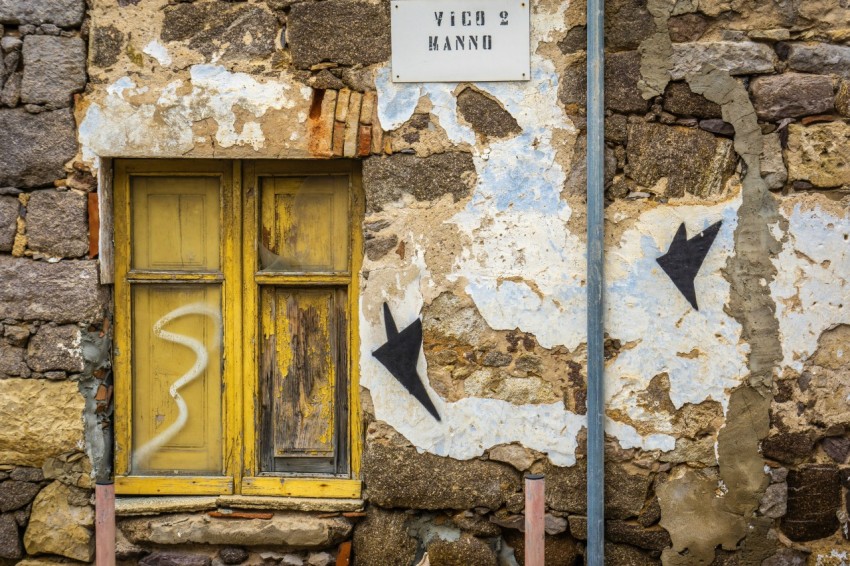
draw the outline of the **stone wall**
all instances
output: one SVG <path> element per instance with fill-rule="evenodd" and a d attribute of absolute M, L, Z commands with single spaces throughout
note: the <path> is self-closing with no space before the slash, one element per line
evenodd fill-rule
<path fill-rule="evenodd" d="M 531 80 L 511 83 L 399 84 L 391 82 L 388 1 L 347 1 L 0 0 L 0 321 L 0 560 L 91 561 L 94 475 L 109 471 L 104 425 L 110 412 L 109 286 L 98 283 L 111 246 L 98 240 L 98 173 L 107 176 L 109 158 L 360 159 L 366 200 L 360 296 L 360 369 L 364 418 L 364 501 L 215 497 L 125 498 L 119 501 L 119 558 L 126 564 L 346 564 L 412 566 L 427 556 L 431 565 L 523 565 L 523 473 L 546 474 L 546 564 L 582 564 L 586 536 L 585 375 L 585 16 L 582 2 L 542 0 L 531 5 Z M 845 354 L 850 333 L 849 240 L 850 234 L 850 10 L 843 1 L 761 2 L 746 0 L 610 0 L 606 6 L 606 498 L 607 564 L 785 565 L 847 564 L 850 499 L 850 360 Z M 424 343 L 417 370 L 439 421 L 371 354 L 386 341 L 385 302 L 400 329 L 421 319 Z"/>
<path fill-rule="evenodd" d="M 87 83 L 86 65 L 88 36 L 84 0 L 0 2 L 0 149 L 0 272 L 0 318 L 2 322 L 0 354 L 0 506 L 0 562 L 12 564 L 29 555 L 45 554 L 60 555 L 80 561 L 92 561 L 94 548 L 92 452 L 87 430 L 98 426 L 95 413 L 82 417 L 87 402 L 100 388 L 105 399 L 109 363 L 99 363 L 82 352 L 84 343 L 104 342 L 108 292 L 98 283 L 97 184 L 89 166 L 75 159 L 78 151 L 74 105 Z"/>

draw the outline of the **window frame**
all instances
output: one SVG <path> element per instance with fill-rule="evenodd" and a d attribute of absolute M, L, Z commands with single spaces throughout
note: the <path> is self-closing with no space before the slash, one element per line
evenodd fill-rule
<path fill-rule="evenodd" d="M 346 160 L 308 161 L 283 160 L 145 159 L 115 159 L 114 164 L 114 270 L 115 480 L 116 493 L 124 495 L 227 495 L 231 494 L 297 497 L 357 498 L 361 497 L 362 425 L 359 392 L 359 274 L 363 256 L 362 225 L 365 207 L 358 161 Z M 131 218 L 130 179 L 135 176 L 212 176 L 220 178 L 221 232 L 220 245 L 223 334 L 222 345 L 222 436 L 222 476 L 172 476 L 130 475 L 132 442 L 132 329 L 131 286 L 145 283 L 207 281 L 216 276 L 169 272 L 131 271 Z M 347 286 L 348 366 L 348 473 L 337 475 L 259 472 L 259 368 L 260 286 L 262 282 L 305 286 L 334 284 Z M 349 271 L 346 276 L 321 274 L 258 275 L 260 179 L 267 176 L 306 176 L 331 174 L 349 176 Z"/>

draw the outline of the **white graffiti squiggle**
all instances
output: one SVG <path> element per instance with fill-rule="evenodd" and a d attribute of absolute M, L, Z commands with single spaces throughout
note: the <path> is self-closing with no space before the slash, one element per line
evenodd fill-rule
<path fill-rule="evenodd" d="M 217 309 L 203 303 L 198 302 L 185 305 L 171 311 L 159 319 L 153 326 L 152 331 L 158 337 L 168 341 L 185 346 L 193 351 L 196 356 L 196 360 L 192 367 L 170 386 L 169 393 L 174 400 L 178 407 L 178 415 L 176 420 L 166 429 L 135 450 L 132 459 L 134 470 L 138 470 L 141 464 L 145 462 L 156 452 L 171 440 L 187 423 L 189 416 L 187 404 L 179 393 L 180 389 L 194 380 L 203 373 L 209 363 L 209 354 L 205 345 L 198 340 L 179 334 L 164 330 L 163 326 L 180 317 L 188 315 L 199 315 L 211 317 L 215 324 L 213 340 L 213 346 L 218 347 L 221 337 L 222 322 L 220 313 Z"/>

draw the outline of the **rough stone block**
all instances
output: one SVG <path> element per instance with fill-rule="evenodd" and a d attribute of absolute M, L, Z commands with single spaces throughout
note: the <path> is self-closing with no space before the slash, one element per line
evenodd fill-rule
<path fill-rule="evenodd" d="M 702 37 L 709 25 L 709 21 L 703 16 L 697 13 L 689 13 L 671 17 L 668 21 L 668 28 L 671 41 L 675 43 L 688 42 L 692 42 L 696 41 Z"/>
<path fill-rule="evenodd" d="M 249 559 L 249 553 L 244 548 L 238 547 L 226 547 L 219 550 L 219 559 L 226 564 L 241 564 Z"/>
<path fill-rule="evenodd" d="M 3 106 L 12 107 L 16 106 L 19 102 L 20 98 L 20 88 L 22 76 L 22 72 L 16 71 L 7 77 L 1 93 L 0 94 L 0 102 Z"/>
<path fill-rule="evenodd" d="M 836 514 L 841 504 L 841 490 L 839 479 L 838 468 L 833 465 L 815 464 L 802 466 L 797 470 L 790 470 L 788 476 L 787 512 L 781 523 L 781 529 L 790 539 L 800 542 L 820 539 L 832 534 L 840 527 Z"/>
<path fill-rule="evenodd" d="M 507 445 L 502 445 L 491 448 L 489 452 L 489 458 L 492 460 L 506 463 L 521 471 L 527 471 L 536 460 L 537 456 L 531 451 L 517 444 L 509 444 Z"/>
<path fill-rule="evenodd" d="M 17 228 L 17 220 L 19 208 L 19 202 L 16 197 L 8 196 L 0 196 L 0 251 L 6 252 L 11 251 L 13 244 Z"/>
<path fill-rule="evenodd" d="M 692 92 L 686 82 L 670 82 L 666 89 L 664 95 L 663 109 L 668 112 L 679 115 L 688 116 L 693 116 L 699 118 L 721 118 L 721 110 L 719 105 L 708 100 L 704 96 Z"/>
<path fill-rule="evenodd" d="M 16 468 L 11 472 L 10 477 L 13 480 L 25 482 L 40 482 L 44 480 L 44 476 L 42 470 L 39 468 L 22 466 Z"/>
<path fill-rule="evenodd" d="M 367 208 L 371 211 L 380 211 L 385 204 L 398 200 L 404 192 L 411 194 L 418 200 L 435 200 L 446 194 L 451 194 L 456 201 L 469 195 L 475 180 L 475 168 L 472 155 L 465 152 L 448 152 L 423 158 L 405 154 L 397 154 L 387 157 L 366 159 L 363 166 L 363 183 L 367 201 Z"/>
<path fill-rule="evenodd" d="M 787 494 L 788 492 L 786 483 L 777 483 L 768 486 L 765 491 L 760 502 L 759 511 L 764 516 L 776 519 L 784 516 L 787 511 Z"/>
<path fill-rule="evenodd" d="M 232 59 L 249 57 L 266 57 L 274 53 L 274 43 L 278 28 L 277 21 L 273 14 L 259 5 L 216 3 L 178 3 L 165 9 L 161 36 L 164 41 L 186 41 L 189 47 L 198 51 L 208 57 L 218 54 L 224 59 Z"/>
<path fill-rule="evenodd" d="M 707 196 L 720 193 L 725 180 L 733 171 L 735 161 L 731 140 L 716 137 L 707 132 L 697 129 L 651 123 L 638 122 L 630 125 L 627 149 L 627 161 L 626 174 L 644 187 L 650 187 L 665 176 L 668 180 L 666 196 L 679 197 L 686 193 L 698 196 Z"/>
<path fill-rule="evenodd" d="M 582 549 L 572 536 L 544 536 L 544 565 L 564 565 L 583 564 Z M 519 564 L 523 564 L 525 545 L 524 534 L 517 530 L 504 530 L 503 537 L 508 546 L 514 549 L 514 557 L 518 559 Z M 621 563 L 616 566 L 631 566 L 630 563 Z"/>
<path fill-rule="evenodd" d="M 384 507 L 420 509 L 469 509 L 475 507 L 484 507 L 495 510 L 504 505 L 508 497 L 522 489 L 520 474 L 507 466 L 493 462 L 478 460 L 461 461 L 426 453 L 421 454 L 413 447 L 394 434 L 387 438 L 370 435 L 365 453 L 363 468 L 371 502 Z"/>
<path fill-rule="evenodd" d="M 681 80 L 690 74 L 698 72 L 703 65 L 708 63 L 721 70 L 727 71 L 732 75 L 743 75 L 769 73 L 774 72 L 777 59 L 776 54 L 770 46 L 761 43 L 747 42 L 717 41 L 719 42 L 694 42 L 673 44 L 672 67 L 670 73 L 673 80 Z"/>
<path fill-rule="evenodd" d="M 797 432 L 782 432 L 768 437 L 763 440 L 761 444 L 761 450 L 763 455 L 768 458 L 781 462 L 791 464 L 797 464 L 808 458 L 811 453 L 814 449 L 815 440 L 813 431 L 806 430 Z"/>
<path fill-rule="evenodd" d="M 330 553 L 326 552 L 312 552 L 307 558 L 305 566 L 332 566 L 332 564 L 336 564 L 336 561 Z"/>
<path fill-rule="evenodd" d="M 30 377 L 30 372 L 25 362 L 25 350 L 20 347 L 15 347 L 5 343 L 0 343 L 0 376 L 7 377 Z"/>
<path fill-rule="evenodd" d="M 79 372 L 83 370 L 84 364 L 81 348 L 81 333 L 79 327 L 72 325 L 66 325 L 58 327 L 43 325 L 29 342 L 27 360 L 29 367 L 35 371 L 42 372 L 54 370 L 61 370 L 71 372 Z"/>
<path fill-rule="evenodd" d="M 0 109 L 0 146 L 3 150 L 0 154 L 0 186 L 35 187 L 52 184 L 55 180 L 64 177 L 64 164 L 75 156 L 77 150 L 75 121 L 71 111 L 67 109 L 31 114 L 22 109 Z"/>
<path fill-rule="evenodd" d="M 636 523 L 618 520 L 614 520 L 605 522 L 605 538 L 611 542 L 627 544 L 640 548 L 648 550 L 660 551 L 667 547 L 672 545 L 671 537 L 667 531 L 660 526 L 656 526 L 645 528 Z M 611 486 L 616 490 L 617 486 Z"/>
<path fill-rule="evenodd" d="M 845 117 L 850 117 L 850 80 L 841 80 L 837 91 L 834 105 L 837 112 Z"/>
<path fill-rule="evenodd" d="M 85 9 L 85 0 L 0 0 L 0 24 L 52 24 L 63 28 L 79 26 L 82 22 Z"/>
<path fill-rule="evenodd" d="M 18 532 L 18 528 L 15 520 L 12 514 L 4 514 L 0 516 L 0 560 L 3 559 L 17 560 L 23 558 L 23 549 Z"/>
<path fill-rule="evenodd" d="M 521 130 L 515 118 L 494 99 L 472 88 L 465 88 L 457 97 L 457 107 L 460 114 L 471 126 L 475 132 L 485 137 L 504 138 L 519 134 Z"/>
<path fill-rule="evenodd" d="M 98 283 L 98 267 L 96 261 L 65 261 L 50 263 L 0 255 L 0 318 L 11 318 L 21 320 L 42 320 L 60 323 L 89 322 L 99 321 L 103 316 L 106 294 Z"/>
<path fill-rule="evenodd" d="M 586 26 L 573 26 L 567 33 L 563 39 L 559 41 L 558 46 L 562 53 L 567 54 L 573 53 L 577 51 L 582 51 L 586 50 L 586 39 L 587 33 Z"/>
<path fill-rule="evenodd" d="M 177 514 L 121 521 L 120 528 L 128 540 L 134 543 L 148 543 L 170 545 L 191 543 L 247 546 L 284 545 L 296 548 L 325 548 L 340 543 L 348 537 L 353 528 L 347 519 L 341 517 L 325 518 L 304 513 L 275 513 L 271 519 L 229 519 L 213 518 L 206 515 Z"/>
<path fill-rule="evenodd" d="M 58 191 L 49 189 L 32 193 L 27 206 L 27 232 L 28 247 L 32 250 L 54 257 L 80 257 L 87 254 L 89 246 L 87 219 L 87 196 L 73 191 Z"/>
<path fill-rule="evenodd" d="M 91 562 L 94 557 L 94 510 L 90 505 L 83 503 L 88 501 L 88 493 L 58 482 L 53 482 L 39 493 L 34 502 L 28 526 L 24 538 L 24 544 L 28 554 L 54 554 L 85 562 Z"/>
<path fill-rule="evenodd" d="M 358 1 L 336 0 L 327 0 L 323 2 L 305 2 L 293 4 L 287 22 L 287 34 L 292 53 L 293 63 L 297 69 L 306 69 L 321 62 L 333 62 L 345 65 L 369 65 L 386 61 L 390 54 L 390 38 L 389 3 L 373 4 Z"/>
<path fill-rule="evenodd" d="M 586 460 L 578 460 L 573 467 L 559 467 L 548 463 L 543 472 L 546 477 L 545 495 L 547 507 L 559 511 L 582 515 L 586 513 L 586 501 L 587 479 Z M 649 476 L 628 473 L 620 467 L 609 463 L 605 470 L 605 485 L 617 486 L 617 489 L 605 491 L 605 516 L 609 519 L 627 519 L 637 516 L 644 506 L 651 481 Z"/>
<path fill-rule="evenodd" d="M 763 136 L 763 147 L 760 160 L 761 175 L 769 189 L 778 189 L 782 188 L 787 180 L 788 174 L 783 157 L 780 136 L 777 132 Z"/>
<path fill-rule="evenodd" d="M 210 557 L 197 554 L 185 554 L 171 553 L 155 552 L 142 559 L 139 563 L 140 566 L 211 566 L 211 561 Z"/>
<path fill-rule="evenodd" d="M 770 121 L 777 121 L 783 118 L 790 118 L 824 113 L 832 110 L 834 102 L 833 87 L 833 81 L 831 77 L 823 75 L 812 75 L 796 73 L 787 73 L 780 75 L 754 78 L 750 86 L 754 106 L 760 119 Z"/>
<path fill-rule="evenodd" d="M 761 566 L 807 566 L 809 553 L 800 550 L 796 550 L 788 548 L 780 548 L 776 553 L 761 562 Z"/>
<path fill-rule="evenodd" d="M 91 33 L 91 38 L 92 64 L 97 67 L 108 67 L 115 64 L 121 55 L 124 41 L 124 33 L 114 26 L 106 26 L 102 27 L 95 27 Z"/>
<path fill-rule="evenodd" d="M 79 459 L 59 457 L 50 457 L 43 464 L 42 469 L 45 479 L 54 479 L 66 484 L 82 488 L 88 489 L 93 487 L 93 481 L 91 477 L 92 468 L 91 461 L 87 458 L 79 458 Z"/>
<path fill-rule="evenodd" d="M 35 497 L 39 491 L 38 484 L 21 481 L 10 480 L 0 483 L 0 512 L 4 512 L 13 511 L 22 508 L 29 504 Z"/>
<path fill-rule="evenodd" d="M 837 121 L 835 122 L 816 124 L 806 127 L 796 124 L 790 124 L 787 151 L 788 172 L 790 180 L 806 180 L 819 187 L 834 187 L 850 183 L 850 125 Z"/>
<path fill-rule="evenodd" d="M 638 85 L 640 78 L 640 54 L 636 51 L 606 54 L 605 68 L 604 72 L 606 107 L 616 112 L 628 113 L 635 112 L 641 113 L 646 111 L 649 103 L 642 98 Z M 583 57 L 573 62 L 562 74 L 559 87 L 559 99 L 563 103 L 568 114 L 585 115 L 587 82 L 586 71 L 586 59 Z"/>
<path fill-rule="evenodd" d="M 697 440 L 693 440 L 686 438 L 680 438 L 676 440 L 676 448 L 670 452 L 662 453 L 659 459 L 664 462 L 683 463 L 699 463 L 705 466 L 713 466 L 717 465 L 715 451 L 715 438 L 711 435 L 707 435 Z"/>
<path fill-rule="evenodd" d="M 784 46 L 787 51 L 787 61 L 790 69 L 807 73 L 830 74 L 850 79 L 850 46 L 836 45 L 821 43 L 792 43 Z"/>
<path fill-rule="evenodd" d="M 437 537 L 428 545 L 427 550 L 430 564 L 434 566 L 448 566 L 460 564 L 467 566 L 497 566 L 497 559 L 495 553 L 485 542 L 467 534 L 463 534 L 460 538 L 454 541 L 446 541 Z"/>
<path fill-rule="evenodd" d="M 655 32 L 655 21 L 647 9 L 647 0 L 610 0 L 605 3 L 605 39 L 606 47 L 615 50 L 632 50 L 637 49 L 640 43 Z"/>
<path fill-rule="evenodd" d="M 43 380 L 7 379 L 0 381 L 0 462 L 39 467 L 47 458 L 78 449 L 83 439 L 82 413 L 84 408 L 84 400 L 75 383 L 64 381 L 55 382 Z"/>
<path fill-rule="evenodd" d="M 371 507 L 368 512 L 367 518 L 355 528 L 353 540 L 354 553 L 359 564 L 367 564 L 371 566 L 396 566 L 400 564 L 412 564 L 417 550 L 417 541 L 409 535 L 406 524 L 410 516 L 403 511 L 390 511 L 375 507 Z"/>
<path fill-rule="evenodd" d="M 652 558 L 634 547 L 626 545 L 610 543 L 606 542 L 604 548 L 605 557 L 604 562 L 605 566 L 657 566 L 661 561 Z"/>
<path fill-rule="evenodd" d="M 366 241 L 364 245 L 364 249 L 367 256 L 370 261 L 375 261 L 379 260 L 392 250 L 397 248 L 399 241 L 397 235 L 393 235 L 386 237 L 382 237 L 372 238 Z"/>
<path fill-rule="evenodd" d="M 641 113 L 646 111 L 648 107 L 648 101 L 642 98 L 638 83 L 641 78 L 640 69 L 641 55 L 636 51 L 630 51 L 607 54 L 605 60 L 605 89 L 606 107 L 616 112 L 627 113 Z"/>
<path fill-rule="evenodd" d="M 850 454 L 850 438 L 840 437 L 830 437 L 822 440 L 821 446 L 826 454 L 834 461 L 840 464 L 844 464 Z"/>
<path fill-rule="evenodd" d="M 21 101 L 26 104 L 47 104 L 54 108 L 68 107 L 72 101 L 72 94 L 83 91 L 86 81 L 86 50 L 84 41 L 78 37 L 59 37 L 40 35 L 27 35 L 24 40 L 23 49 L 24 69 L 21 87 Z"/>

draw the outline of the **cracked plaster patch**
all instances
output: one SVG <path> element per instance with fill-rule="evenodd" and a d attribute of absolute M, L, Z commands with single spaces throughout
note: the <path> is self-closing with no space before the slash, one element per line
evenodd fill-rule
<path fill-rule="evenodd" d="M 778 272 L 771 286 L 771 292 L 775 301 L 783 349 L 782 366 L 802 372 L 804 362 L 817 350 L 819 337 L 825 331 L 839 324 L 850 324 L 850 283 L 847 278 L 850 268 L 850 252 L 847 247 L 850 236 L 850 213 L 837 215 L 820 206 L 797 202 L 780 208 L 780 214 L 789 221 L 782 252 L 772 260 Z"/>
<path fill-rule="evenodd" d="M 500 102 L 516 119 L 523 132 L 511 139 L 495 141 L 483 152 L 474 146 L 474 131 L 458 122 L 454 84 L 392 84 L 387 67 L 379 71 L 377 81 L 380 120 L 389 131 L 409 120 L 422 96 L 432 102 L 432 111 L 454 144 L 470 144 L 479 181 L 464 209 L 448 220 L 472 243 L 459 252 L 448 280 L 462 284 L 487 322 L 495 330 L 519 329 L 534 335 L 543 347 L 564 346 L 573 350 L 585 342 L 585 244 L 568 228 L 574 211 L 560 197 L 566 175 L 553 146 L 553 130 L 577 133 L 557 102 L 557 74 L 549 60 L 532 55 L 532 80 L 526 83 L 476 83 L 476 87 Z M 732 252 L 740 194 L 718 204 L 666 206 L 645 212 L 623 235 L 617 248 L 608 251 L 606 269 L 608 301 L 606 326 L 611 337 L 637 346 L 621 353 L 607 368 L 606 386 L 609 408 L 625 409 L 631 423 L 608 420 L 606 429 L 626 447 L 672 450 L 675 444 L 668 416 L 649 413 L 635 403 L 636 392 L 646 389 L 652 377 L 664 371 L 671 377 L 670 397 L 676 407 L 712 399 L 726 406 L 730 389 L 738 385 L 746 371 L 747 345 L 740 342 L 741 326 L 724 312 L 730 295 L 729 283 L 719 274 Z M 562 402 L 549 405 L 516 405 L 496 399 L 466 398 L 449 404 L 430 391 L 445 422 L 435 423 L 400 391 L 394 391 L 389 377 L 373 364 L 368 345 L 383 343 L 382 326 L 368 313 L 386 297 L 386 289 L 373 296 L 371 281 L 361 297 L 362 363 L 363 383 L 372 393 L 377 418 L 389 423 L 421 450 L 462 459 L 472 458 L 493 445 L 516 441 L 547 454 L 558 466 L 575 463 L 576 437 L 586 418 L 565 410 Z M 679 224 L 686 222 L 690 237 L 722 218 L 723 226 L 695 284 L 703 309 L 694 312 L 654 260 L 666 250 Z M 421 251 L 405 276 L 398 276 L 393 294 L 404 298 L 391 306 L 405 325 L 420 314 L 425 296 L 436 295 Z M 423 355 L 418 371 L 427 374 Z"/>
<path fill-rule="evenodd" d="M 269 144 L 258 120 L 245 120 L 238 129 L 237 112 L 259 119 L 272 110 L 291 110 L 295 124 L 302 113 L 296 107 L 309 104 L 310 88 L 293 88 L 294 81 L 283 78 L 278 81 L 260 82 L 245 73 L 233 73 L 218 65 L 193 65 L 188 83 L 181 80 L 173 81 L 161 88 L 154 102 L 138 102 L 133 98 L 148 94 L 148 86 L 138 87 L 131 77 L 123 77 L 108 87 L 104 99 L 88 106 L 78 129 L 84 159 L 92 161 L 99 156 L 171 157 L 184 155 L 194 149 L 196 144 L 207 140 L 197 138 L 193 130 L 194 124 L 209 119 L 215 120 L 215 143 L 222 148 L 249 146 L 258 151 Z"/>

